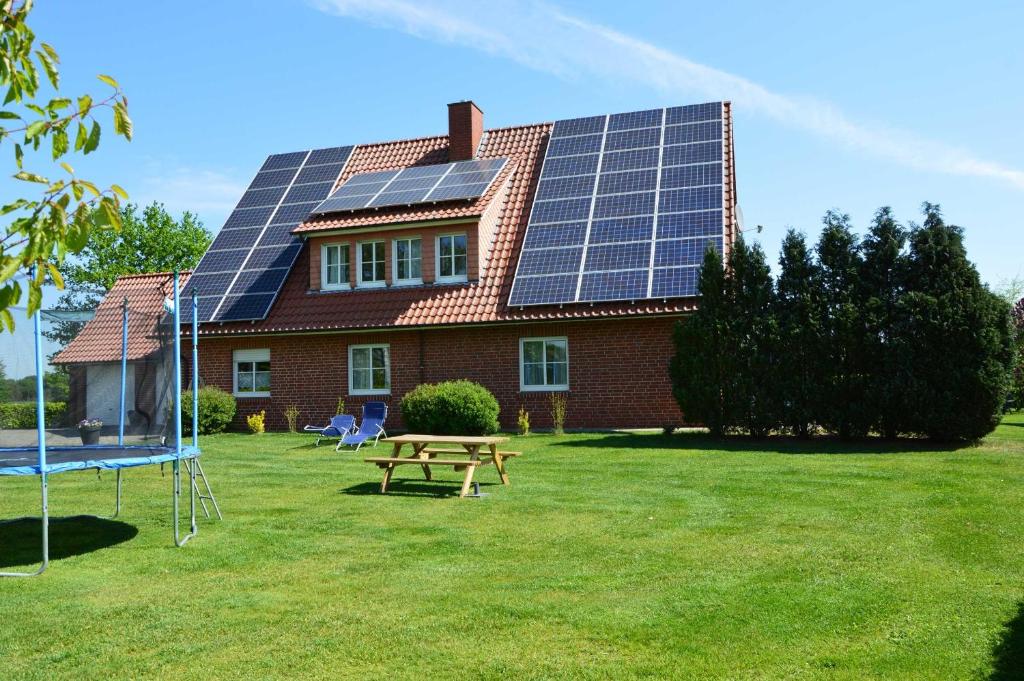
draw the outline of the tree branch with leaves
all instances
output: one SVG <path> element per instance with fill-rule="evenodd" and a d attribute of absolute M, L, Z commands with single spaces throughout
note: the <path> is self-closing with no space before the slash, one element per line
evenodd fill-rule
<path fill-rule="evenodd" d="M 105 189 L 77 175 L 65 158 L 72 154 L 88 155 L 99 148 L 102 126 L 97 116 L 110 112 L 114 133 L 130 141 L 133 133 L 127 99 L 116 80 L 104 74 L 97 77 L 113 91 L 97 101 L 88 93 L 73 99 L 60 96 L 59 56 L 52 46 L 38 41 L 27 22 L 33 5 L 32 0 L 0 0 L 0 92 L 7 89 L 0 112 L 0 147 L 13 147 L 15 180 L 37 188 L 33 194 L 15 199 L 0 208 L 0 214 L 10 220 L 0 240 L 0 324 L 10 331 L 15 327 L 11 309 L 26 296 L 29 315 L 40 308 L 43 288 L 50 280 L 61 290 L 65 287 L 59 267 L 68 255 L 82 251 L 95 231 L 121 229 L 120 201 L 128 196 L 116 183 Z M 42 90 L 47 83 L 53 91 L 48 99 Z M 49 162 L 51 169 L 44 171 L 36 167 Z M 72 130 L 75 138 L 73 148 L 70 139 Z"/>

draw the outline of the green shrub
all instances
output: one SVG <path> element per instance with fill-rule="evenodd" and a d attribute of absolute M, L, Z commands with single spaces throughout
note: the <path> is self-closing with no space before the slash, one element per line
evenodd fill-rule
<path fill-rule="evenodd" d="M 36 410 L 36 402 L 9 402 L 0 404 L 0 428 L 7 429 L 31 429 L 37 427 Z M 47 427 L 62 426 L 66 424 L 67 412 L 67 402 L 46 402 L 44 416 Z"/>
<path fill-rule="evenodd" d="M 410 431 L 427 434 L 484 435 L 497 432 L 499 426 L 498 422 L 499 406 L 494 396 L 484 386 L 465 380 L 459 380 L 432 384 L 421 384 L 404 396 L 400 404 L 404 421 Z"/>
<path fill-rule="evenodd" d="M 211 386 L 199 388 L 198 398 L 199 408 L 198 427 L 201 435 L 223 432 L 231 422 L 236 412 L 236 401 L 232 395 L 218 388 Z M 192 409 L 193 401 L 192 390 L 182 391 L 182 427 L 183 433 L 190 434 L 192 425 Z"/>

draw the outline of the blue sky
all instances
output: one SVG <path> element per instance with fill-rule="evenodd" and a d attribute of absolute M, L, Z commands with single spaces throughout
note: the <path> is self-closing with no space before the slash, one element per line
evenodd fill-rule
<path fill-rule="evenodd" d="M 107 0 L 101 3 L 40 1 L 32 16 L 37 35 L 60 51 L 66 93 L 103 92 L 95 73 L 115 75 L 129 97 L 136 138 L 128 145 L 109 134 L 96 157 L 74 161 L 77 171 L 101 183 L 122 183 L 136 202 L 162 201 L 174 212 L 193 210 L 215 231 L 267 153 L 445 133 L 447 102 L 472 98 L 483 108 L 488 128 L 725 98 L 734 101 L 739 198 L 748 225 L 765 226 L 758 238 L 774 262 L 784 230 L 793 225 L 816 239 L 823 211 L 833 206 L 849 213 L 861 228 L 879 205 L 892 205 L 903 221 L 917 219 L 921 201 L 941 202 L 948 220 L 965 227 L 969 254 L 992 285 L 1023 274 L 1024 221 L 1018 208 L 1024 196 L 1024 91 L 1019 85 L 1024 59 L 1018 28 L 1024 24 L 1024 4 L 1011 2 L 909 2 L 811 3 L 699 2 L 598 3 L 574 0 L 555 3 L 336 0 L 220 2 L 180 4 Z"/>

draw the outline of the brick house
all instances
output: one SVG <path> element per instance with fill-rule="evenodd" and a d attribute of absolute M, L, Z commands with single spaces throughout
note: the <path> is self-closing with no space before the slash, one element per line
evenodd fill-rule
<path fill-rule="evenodd" d="M 325 150 L 270 156 L 189 282 L 200 295 L 200 379 L 236 394 L 239 418 L 265 408 L 269 427 L 283 429 L 285 408 L 297 406 L 302 422 L 325 422 L 341 397 L 352 414 L 368 399 L 390 403 L 389 424 L 401 428 L 400 398 L 417 384 L 464 377 L 483 384 L 498 397 L 503 427 L 514 428 L 518 408 L 525 406 L 535 427 L 549 427 L 550 392 L 566 393 L 568 428 L 657 427 L 684 423 L 672 395 L 668 373 L 674 323 L 695 307 L 694 285 L 701 256 L 708 243 L 725 252 L 736 235 L 736 193 L 730 104 L 718 103 L 485 130 L 482 111 L 470 101 L 448 105 L 449 135 L 352 146 L 335 177 L 327 165 L 310 166 L 312 158 L 342 155 L 341 150 Z M 441 165 L 474 160 L 497 170 L 475 197 L 374 206 L 389 183 L 417 184 L 381 171 L 415 170 L 407 176 L 441 174 Z M 313 178 L 318 168 L 331 198 L 378 180 L 386 185 L 362 204 L 336 211 L 299 203 L 296 222 L 276 238 L 283 246 L 258 249 L 273 229 L 275 218 L 257 214 L 254 201 L 278 201 L 267 213 L 282 216 L 303 177 Z M 276 178 L 293 178 L 277 194 L 260 188 Z M 281 283 L 257 288 L 277 273 Z M 289 164 L 302 168 L 286 172 L 277 168 Z M 264 304 L 265 312 L 246 313 Z"/>

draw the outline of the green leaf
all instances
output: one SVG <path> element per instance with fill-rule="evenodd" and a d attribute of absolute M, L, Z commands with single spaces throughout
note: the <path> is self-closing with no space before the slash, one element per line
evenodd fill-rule
<path fill-rule="evenodd" d="M 25 171 L 20 171 L 12 177 L 19 180 L 44 184 L 49 184 L 49 180 L 44 177 Z"/>
<path fill-rule="evenodd" d="M 72 167 L 66 162 L 61 162 L 61 167 L 67 172 L 71 175 L 74 175 L 74 171 Z"/>
<path fill-rule="evenodd" d="M 90 95 L 86 94 L 78 98 L 78 110 L 80 116 L 84 116 L 88 113 L 92 106 L 92 99 Z"/>
<path fill-rule="evenodd" d="M 12 334 L 15 330 L 15 323 L 13 317 L 8 309 L 0 309 L 0 323 Z"/>
<path fill-rule="evenodd" d="M 100 139 L 100 127 L 98 121 L 93 121 L 92 127 L 84 146 L 84 153 L 87 154 L 93 151 L 98 147 Z"/>
<path fill-rule="evenodd" d="M 117 196 L 124 200 L 128 200 L 129 197 L 127 193 L 123 188 L 116 184 L 112 184 L 111 189 Z"/>
<path fill-rule="evenodd" d="M 80 201 L 84 194 L 84 190 L 78 181 L 74 181 L 71 186 L 76 201 Z"/>
<path fill-rule="evenodd" d="M 16 164 L 19 169 L 21 169 L 23 165 L 23 150 L 20 144 L 15 143 L 15 152 Z"/>
<path fill-rule="evenodd" d="M 0 215 L 5 215 L 24 207 L 29 207 L 34 204 L 25 199 L 18 199 L 10 203 L 1 207 L 0 208 Z"/>
<path fill-rule="evenodd" d="M 50 54 L 42 50 L 36 50 L 35 54 L 43 67 L 49 81 L 55 89 L 59 87 L 59 73 L 56 64 Z"/>
<path fill-rule="evenodd" d="M 102 74 L 98 74 L 98 79 L 116 89 L 120 89 L 118 82 L 113 78 L 109 76 Z"/>
<path fill-rule="evenodd" d="M 128 116 L 126 106 L 123 102 L 119 102 L 114 105 L 114 125 L 115 133 L 120 134 L 130 141 L 133 133 L 133 125 L 131 120 Z"/>
<path fill-rule="evenodd" d="M 76 219 L 68 228 L 66 235 L 66 244 L 69 251 L 77 253 L 81 251 L 87 245 L 89 236 L 89 226 L 87 222 L 83 221 L 76 214 Z"/>
<path fill-rule="evenodd" d="M 16 119 L 20 120 L 22 118 L 17 114 L 12 112 L 6 111 L 0 111 L 0 119 Z"/>
<path fill-rule="evenodd" d="M 33 314 L 41 307 L 42 297 L 42 285 L 37 281 L 38 277 L 37 274 L 37 279 L 34 279 L 29 282 L 28 292 L 27 311 L 29 315 Z M 36 270 L 41 274 L 42 270 Z"/>
<path fill-rule="evenodd" d="M 67 98 L 55 98 L 50 100 L 47 106 L 47 109 L 52 112 L 59 111 L 71 105 L 71 100 Z"/>
<path fill-rule="evenodd" d="M 59 64 L 60 60 L 59 55 L 53 47 L 47 43 L 41 41 L 40 45 L 50 58 L 55 64 Z"/>
<path fill-rule="evenodd" d="M 66 130 L 62 128 L 59 128 L 54 130 L 52 137 L 52 154 L 54 161 L 67 153 L 69 146 L 68 136 Z"/>
<path fill-rule="evenodd" d="M 75 150 L 76 152 L 81 150 L 85 144 L 88 138 L 88 132 L 84 124 L 79 121 L 78 124 L 75 142 Z"/>
<path fill-rule="evenodd" d="M 45 121 L 35 121 L 26 128 L 25 137 L 26 141 L 33 139 L 46 130 L 48 123 Z"/>
<path fill-rule="evenodd" d="M 57 267 L 51 263 L 47 263 L 46 267 L 55 285 L 59 289 L 64 289 L 64 279 Z"/>

